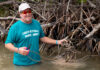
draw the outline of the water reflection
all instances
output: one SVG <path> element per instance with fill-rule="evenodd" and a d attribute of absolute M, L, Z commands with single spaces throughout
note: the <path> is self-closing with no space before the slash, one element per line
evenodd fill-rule
<path fill-rule="evenodd" d="M 54 66 L 55 65 L 49 64 L 48 64 L 45 62 L 37 64 L 36 64 L 29 66 L 14 66 L 14 69 L 17 70 L 52 70 L 50 69 L 56 70 Z"/>
<path fill-rule="evenodd" d="M 64 64 L 62 60 L 62 62 L 62 64 L 55 64 L 50 61 L 44 61 L 41 63 L 29 66 L 19 66 L 13 65 L 13 61 L 12 63 L 13 57 L 13 53 L 6 49 L 5 50 L 4 44 L 1 44 L 0 42 L 0 70 L 100 70 L 100 57 L 90 57 L 87 61 L 83 62 L 75 63 L 70 63 Z M 59 61 L 57 62 L 61 62 L 61 61 Z"/>

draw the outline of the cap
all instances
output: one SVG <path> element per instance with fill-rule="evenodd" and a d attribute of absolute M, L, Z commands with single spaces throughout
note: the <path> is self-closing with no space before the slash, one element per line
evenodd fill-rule
<path fill-rule="evenodd" d="M 21 3 L 19 6 L 18 12 L 19 11 L 20 12 L 28 8 L 31 8 L 28 3 Z"/>

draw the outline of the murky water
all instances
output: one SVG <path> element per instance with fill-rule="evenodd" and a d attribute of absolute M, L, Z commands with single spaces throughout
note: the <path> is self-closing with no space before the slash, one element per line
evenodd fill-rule
<path fill-rule="evenodd" d="M 3 44 L 0 43 L 0 70 L 100 70 L 100 57 L 92 57 L 87 60 L 87 61 L 75 63 L 68 63 L 66 64 L 62 62 L 64 61 L 58 61 L 57 63 L 53 63 L 50 61 L 43 61 L 42 63 L 29 66 L 17 66 L 13 65 L 12 61 L 13 57 L 13 53 L 6 49 Z M 62 64 L 59 64 L 60 63 Z"/>

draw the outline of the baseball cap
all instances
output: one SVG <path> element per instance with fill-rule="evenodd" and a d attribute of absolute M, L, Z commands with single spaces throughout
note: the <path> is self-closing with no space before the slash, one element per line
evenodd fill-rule
<path fill-rule="evenodd" d="M 19 6 L 18 12 L 19 11 L 20 12 L 28 8 L 31 8 L 28 3 L 21 3 Z"/>

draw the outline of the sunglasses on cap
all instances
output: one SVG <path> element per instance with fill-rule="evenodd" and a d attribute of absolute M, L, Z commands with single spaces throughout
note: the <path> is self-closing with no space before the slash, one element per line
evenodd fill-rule
<path fill-rule="evenodd" d="M 25 10 L 21 12 L 23 14 L 32 13 L 32 10 L 30 9 L 26 10 Z"/>

